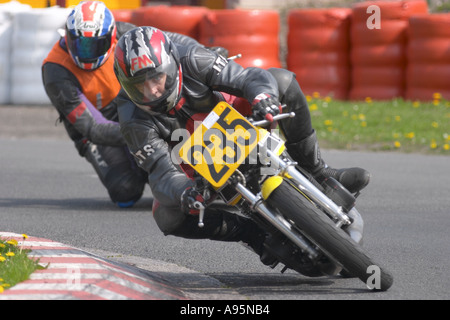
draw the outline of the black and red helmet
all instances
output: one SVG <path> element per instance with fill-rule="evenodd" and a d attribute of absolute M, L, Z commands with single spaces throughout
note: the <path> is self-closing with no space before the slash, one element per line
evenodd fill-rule
<path fill-rule="evenodd" d="M 118 41 L 115 53 L 114 69 L 119 82 L 131 100 L 139 107 L 152 114 L 160 114 L 165 113 L 175 107 L 181 97 L 182 79 L 182 74 L 178 52 L 174 45 L 165 33 L 158 29 L 153 27 L 137 27 L 125 33 Z M 160 94 L 154 95 L 150 92 L 145 90 L 144 84 L 150 81 L 157 81 L 164 77 L 164 89 Z"/>

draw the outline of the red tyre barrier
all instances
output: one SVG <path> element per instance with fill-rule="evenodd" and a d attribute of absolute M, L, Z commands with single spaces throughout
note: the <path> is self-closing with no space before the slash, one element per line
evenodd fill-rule
<path fill-rule="evenodd" d="M 207 46 L 221 46 L 228 49 L 230 56 L 238 54 L 242 54 L 242 58 L 235 60 L 244 67 L 254 66 L 264 68 L 277 67 L 281 67 L 279 56 L 279 15 L 277 11 L 271 10 L 244 10 L 236 9 L 228 10 L 211 10 L 210 13 L 203 18 L 200 24 L 200 42 Z"/>
<path fill-rule="evenodd" d="M 114 9 L 112 10 L 111 11 L 116 21 L 131 23 L 132 19 L 133 10 L 125 9 Z"/>
<path fill-rule="evenodd" d="M 406 74 L 406 92 L 405 97 L 410 100 L 419 100 L 428 101 L 433 100 L 433 93 L 440 93 L 444 99 L 450 99 L 450 87 L 449 83 L 450 75 L 450 13 L 440 14 L 414 15 L 410 19 L 409 38 L 410 38 L 407 49 L 408 63 Z"/>
<path fill-rule="evenodd" d="M 288 47 L 287 62 L 287 68 L 297 74 L 297 79 L 305 94 L 310 94 L 318 91 L 322 96 L 327 95 L 343 100 L 347 99 L 350 83 L 350 72 L 349 55 L 350 45 L 349 38 L 351 9 L 338 8 L 330 9 L 295 9 L 290 11 L 288 15 L 288 32 L 287 43 Z"/>
<path fill-rule="evenodd" d="M 199 38 L 199 25 L 200 21 L 209 11 L 209 9 L 205 7 L 183 6 L 169 6 L 161 5 L 159 6 L 148 6 L 135 9 L 132 16 L 132 23 L 138 26 L 152 26 L 165 31 L 175 32 L 186 35 L 198 40 Z"/>
<path fill-rule="evenodd" d="M 350 100 L 361 100 L 368 97 L 380 100 L 391 99 L 395 97 L 404 97 L 405 93 L 406 60 L 407 36 L 410 15 L 427 12 L 427 2 L 423 0 L 393 1 L 370 1 L 359 3 L 353 6 L 351 33 L 352 48 L 350 57 L 352 66 L 352 84 L 349 96 Z M 380 9 L 377 16 L 377 11 L 366 11 L 373 5 Z"/>

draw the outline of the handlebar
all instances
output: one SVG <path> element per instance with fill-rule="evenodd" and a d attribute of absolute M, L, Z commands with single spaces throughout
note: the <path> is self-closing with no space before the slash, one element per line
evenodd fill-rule
<path fill-rule="evenodd" d="M 228 57 L 228 60 L 233 60 L 238 59 L 242 57 L 242 53 L 241 55 L 240 53 L 236 55 L 231 57 Z"/>
<path fill-rule="evenodd" d="M 289 112 L 291 113 L 284 113 L 277 115 L 273 117 L 273 121 L 281 120 L 286 118 L 290 118 L 295 116 L 295 113 L 293 112 Z M 263 127 L 270 124 L 271 123 L 267 120 L 262 120 L 258 121 L 255 121 L 251 123 L 255 126 L 259 126 Z"/>

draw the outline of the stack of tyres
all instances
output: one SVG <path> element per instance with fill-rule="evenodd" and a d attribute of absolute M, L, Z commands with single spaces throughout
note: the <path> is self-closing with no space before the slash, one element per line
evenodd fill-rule
<path fill-rule="evenodd" d="M 132 19 L 133 13 L 134 10 L 130 9 L 112 9 L 111 11 L 116 21 L 119 21 L 128 23 L 132 23 Z"/>
<path fill-rule="evenodd" d="M 0 4 L 0 76 L 0 104 L 10 104 L 11 102 L 10 96 L 11 88 L 11 74 L 12 70 L 11 65 L 13 48 L 12 45 L 12 40 L 14 31 L 13 27 L 14 15 L 19 12 L 26 11 L 31 11 L 31 6 L 22 4 L 18 2 L 8 2 L 10 3 Z"/>
<path fill-rule="evenodd" d="M 358 3 L 353 7 L 351 30 L 351 45 L 352 84 L 349 96 L 350 100 L 362 100 L 368 97 L 379 100 L 388 100 L 398 97 L 404 97 L 407 60 L 406 59 L 406 51 L 408 40 L 409 17 L 415 14 L 427 13 L 428 8 L 426 0 L 407 0 L 390 2 L 386 1 L 370 1 Z"/>
<path fill-rule="evenodd" d="M 200 25 L 200 36 L 199 41 L 207 46 L 221 46 L 227 48 L 231 57 L 240 54 L 243 56 L 235 61 L 245 67 L 258 67 L 266 69 L 273 67 L 281 67 L 279 55 L 279 41 L 280 19 L 278 11 L 272 10 L 251 10 L 237 9 L 227 10 L 211 10 L 210 13 L 203 18 Z"/>
<path fill-rule="evenodd" d="M 345 8 L 332 8 L 328 9 L 294 9 L 289 12 L 288 19 L 288 35 L 287 42 L 288 46 L 287 63 L 287 68 L 295 73 L 304 93 L 309 95 L 317 91 L 322 96 L 330 96 L 336 99 L 343 100 L 347 99 L 350 83 L 350 63 L 349 59 L 350 47 L 349 33 L 350 29 L 351 9 Z"/>
<path fill-rule="evenodd" d="M 443 99 L 450 99 L 450 88 L 449 84 L 450 66 L 450 13 L 443 13 L 441 14 L 432 14 L 414 15 L 410 19 L 409 41 L 407 51 L 408 62 L 406 88 L 406 98 L 410 100 L 419 100 L 428 101 L 432 100 L 435 93 L 440 93 Z"/>
<path fill-rule="evenodd" d="M 165 31 L 174 32 L 189 36 L 197 40 L 199 39 L 200 20 L 209 12 L 209 9 L 205 7 L 185 6 L 173 6 L 159 5 L 157 6 L 146 6 L 135 9 L 132 14 L 131 23 L 132 23 L 138 26 L 152 26 Z"/>
<path fill-rule="evenodd" d="M 0 43 L 3 43 L 0 47 L 0 104 L 8 104 L 10 101 L 10 73 L 11 75 L 10 65 L 11 53 L 10 55 L 11 47 L 12 25 L 12 15 L 8 11 L 4 10 L 0 6 Z"/>
<path fill-rule="evenodd" d="M 60 37 L 60 35 L 57 30 L 64 27 L 67 17 L 70 12 L 68 8 L 51 7 L 43 9 L 35 9 L 19 12 L 14 15 L 11 60 L 11 104 L 50 104 L 50 101 L 46 93 L 42 84 L 42 74 L 41 69 L 43 60 Z"/>

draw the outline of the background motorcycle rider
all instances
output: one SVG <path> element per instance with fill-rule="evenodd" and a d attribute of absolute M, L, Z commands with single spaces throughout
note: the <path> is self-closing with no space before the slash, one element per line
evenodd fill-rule
<path fill-rule="evenodd" d="M 195 182 L 171 162 L 170 149 L 173 144 L 170 134 L 178 128 L 192 128 L 193 121 L 203 119 L 219 101 L 228 101 L 243 114 L 258 118 L 270 119 L 279 112 L 280 101 L 287 104 L 289 111 L 296 111 L 296 118 L 281 121 L 280 125 L 287 139 L 287 147 L 291 156 L 318 178 L 328 175 L 333 175 L 348 188 L 358 191 L 368 184 L 369 172 L 359 168 L 342 169 L 338 170 L 327 167 L 320 156 L 315 133 L 312 128 L 307 102 L 292 72 L 281 69 L 272 69 L 268 71 L 258 68 L 246 68 L 200 46 L 175 44 L 160 30 L 150 27 L 138 27 L 123 35 L 116 47 L 114 69 L 123 89 L 118 98 L 118 108 L 121 130 L 128 146 L 140 165 L 149 175 L 149 183 L 154 197 L 153 212 L 156 223 L 165 235 L 171 235 L 194 239 L 206 239 L 226 241 L 242 241 L 250 245 L 266 264 L 271 264 L 264 256 L 263 244 L 265 235 L 252 220 L 238 216 L 224 209 L 206 207 L 203 229 L 198 227 L 198 212 L 191 207 L 192 200 L 203 201 L 203 196 L 195 189 Z"/>

